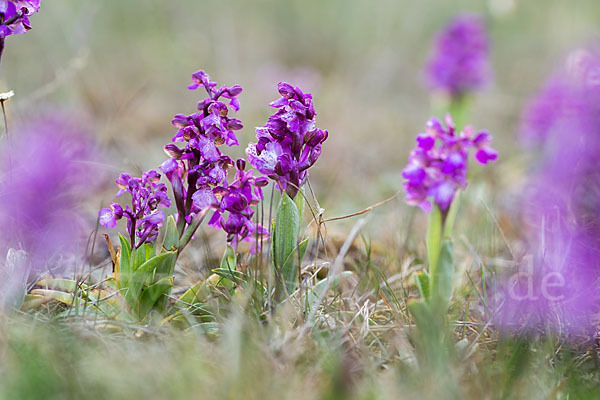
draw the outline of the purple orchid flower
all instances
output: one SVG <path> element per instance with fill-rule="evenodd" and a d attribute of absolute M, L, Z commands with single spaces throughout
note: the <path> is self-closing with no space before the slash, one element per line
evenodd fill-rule
<path fill-rule="evenodd" d="M 131 205 L 122 206 L 117 203 L 111 203 L 109 208 L 102 208 L 98 213 L 99 223 L 108 228 L 114 228 L 119 220 L 124 217 L 127 219 L 127 227 L 132 247 L 138 248 L 145 243 L 153 243 L 156 239 L 160 228 L 165 218 L 164 214 L 158 207 L 170 208 L 170 200 L 167 194 L 167 189 L 165 185 L 159 182 L 161 176 L 154 170 L 150 170 L 142 174 L 142 178 L 134 178 L 123 172 L 115 182 L 120 189 L 116 196 L 119 197 L 126 193 L 131 194 Z"/>
<path fill-rule="evenodd" d="M 431 210 L 431 204 L 429 198 L 433 198 L 434 203 L 438 205 L 442 211 L 446 211 L 451 203 L 458 189 L 464 189 L 467 184 L 468 153 L 470 148 L 476 149 L 475 158 L 479 163 L 484 164 L 497 159 L 498 155 L 490 146 L 492 138 L 488 132 L 484 131 L 475 132 L 469 125 L 462 132 L 457 133 L 453 122 L 449 114 L 445 118 L 446 127 L 436 118 L 430 119 L 426 126 L 426 132 L 417 136 L 417 147 L 411 151 L 408 165 L 402 170 L 402 175 L 406 180 L 404 186 L 406 193 L 406 202 L 411 205 L 417 205 L 427 212 Z"/>
<path fill-rule="evenodd" d="M 570 54 L 564 67 L 552 75 L 549 82 L 526 112 L 525 116 L 534 117 L 526 121 L 526 138 L 539 141 L 541 153 L 538 169 L 527 182 L 524 198 L 525 226 L 529 228 L 528 240 L 532 256 L 529 268 L 510 277 L 504 285 L 503 298 L 498 304 L 498 323 L 508 329 L 535 329 L 549 326 L 558 332 L 566 334 L 590 333 L 597 330 L 593 320 L 598 311 L 600 296 L 598 285 L 600 273 L 600 174 L 597 170 L 600 153 L 600 47 L 590 47 Z"/>
<path fill-rule="evenodd" d="M 32 268 L 37 271 L 56 267 L 55 261 L 65 254 L 80 252 L 81 238 L 89 227 L 84 218 L 83 201 L 93 193 L 101 173 L 95 166 L 99 160 L 94 143 L 81 128 L 81 121 L 73 121 L 65 114 L 55 111 L 50 115 L 30 119 L 27 123 L 16 127 L 16 134 L 11 141 L 4 143 L 0 153 L 0 164 L 2 172 L 0 176 L 0 223 L 3 227 L 0 233 L 0 247 L 4 251 L 10 248 L 26 250 Z"/>
<path fill-rule="evenodd" d="M 489 48 L 489 42 L 483 21 L 479 16 L 466 14 L 455 17 L 437 36 L 434 43 L 433 53 L 427 64 L 425 73 L 427 82 L 430 88 L 445 92 L 452 97 L 460 97 L 468 92 L 480 89 L 490 81 Z"/>
<path fill-rule="evenodd" d="M 243 126 L 240 120 L 229 117 L 229 110 L 239 111 L 239 97 L 243 89 L 238 85 L 217 87 L 217 82 L 211 82 L 209 75 L 205 71 L 199 70 L 192 75 L 192 84 L 187 87 L 192 91 L 203 87 L 209 96 L 198 103 L 198 112 L 190 115 L 176 114 L 171 124 L 178 129 L 170 144 L 165 145 L 165 151 L 171 158 L 163 163 L 159 168 L 167 177 L 171 183 L 178 212 L 178 222 L 182 233 L 185 223 L 190 224 L 193 218 L 207 208 L 213 206 L 216 202 L 214 191 L 217 186 L 226 185 L 227 171 L 233 164 L 231 158 L 223 154 L 219 148 L 223 143 L 228 146 L 239 145 L 234 131 L 240 130 Z M 184 143 L 184 148 L 179 147 L 175 143 Z M 227 105 L 222 99 L 229 99 Z"/>
<path fill-rule="evenodd" d="M 0 38 L 4 38 L 7 36 L 14 34 L 22 34 L 31 29 L 29 18 L 32 14 L 38 12 L 40 5 L 40 0 L 0 0 Z"/>
<path fill-rule="evenodd" d="M 530 100 L 524 111 L 521 122 L 521 134 L 525 143 L 542 143 L 553 135 L 553 130 L 564 131 L 562 126 L 571 123 L 572 118 L 579 119 L 589 113 L 589 104 L 599 99 L 598 83 L 600 79 L 600 48 L 596 46 L 575 51 L 569 54 L 564 65 L 552 74 L 535 97 Z"/>
<path fill-rule="evenodd" d="M 308 169 L 319 159 L 322 144 L 328 137 L 328 131 L 316 128 L 315 118 L 316 114 L 314 108 L 311 94 L 305 94 L 298 88 L 284 82 L 280 82 L 278 87 L 281 98 L 272 102 L 270 106 L 278 108 L 277 112 L 270 117 L 264 127 L 256 128 L 258 143 L 250 143 L 246 150 L 248 161 L 260 172 L 276 182 L 279 189 L 286 192 L 293 199 L 308 175 Z"/>
<path fill-rule="evenodd" d="M 253 170 L 245 171 L 246 161 L 240 158 L 236 163 L 236 174 L 233 183 L 214 189 L 221 199 L 216 205 L 214 213 L 208 225 L 223 230 L 227 233 L 227 241 L 235 248 L 240 241 L 250 242 L 250 251 L 253 255 L 260 247 L 260 241 L 268 236 L 268 232 L 266 228 L 252 220 L 254 213 L 252 206 L 263 200 L 262 188 L 268 184 L 268 179 L 264 177 L 254 177 Z"/>

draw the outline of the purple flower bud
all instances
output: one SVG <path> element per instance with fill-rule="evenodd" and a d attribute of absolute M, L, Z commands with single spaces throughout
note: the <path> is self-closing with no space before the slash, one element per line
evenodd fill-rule
<path fill-rule="evenodd" d="M 178 115 L 175 115 L 172 121 L 172 125 L 177 128 L 182 129 L 188 126 L 188 118 L 186 115 L 180 114 L 176 114 Z"/>
<path fill-rule="evenodd" d="M 246 165 L 246 161 L 243 159 L 241 158 L 236 161 L 236 165 L 237 169 L 242 171 L 245 170 Z"/>
<path fill-rule="evenodd" d="M 239 85 L 234 85 L 228 89 L 227 92 L 229 96 L 234 97 L 235 97 L 242 93 L 243 90 L 241 86 Z"/>
<path fill-rule="evenodd" d="M 315 130 L 306 133 L 304 137 L 304 144 L 305 144 L 310 147 L 314 147 L 324 141 L 326 137 L 327 131 L 324 131 L 319 129 L 315 129 Z"/>
<path fill-rule="evenodd" d="M 228 129 L 233 130 L 239 130 L 243 128 L 243 126 L 240 120 L 236 119 L 230 119 L 227 121 L 227 125 Z"/>
<path fill-rule="evenodd" d="M 278 159 L 274 169 L 277 174 L 282 177 L 286 176 L 292 169 L 293 161 L 290 156 L 289 154 L 282 154 Z"/>
<path fill-rule="evenodd" d="M 287 98 L 285 99 L 290 99 L 294 97 L 295 93 L 293 86 L 285 82 L 280 82 L 278 85 L 278 90 L 282 97 Z"/>
<path fill-rule="evenodd" d="M 183 150 L 171 143 L 172 144 L 169 144 L 165 145 L 164 150 L 167 155 L 171 157 L 176 159 L 180 158 L 183 154 Z"/>
<path fill-rule="evenodd" d="M 255 181 L 255 186 L 260 187 L 264 187 L 269 184 L 268 183 L 269 181 L 267 177 L 257 177 Z"/>

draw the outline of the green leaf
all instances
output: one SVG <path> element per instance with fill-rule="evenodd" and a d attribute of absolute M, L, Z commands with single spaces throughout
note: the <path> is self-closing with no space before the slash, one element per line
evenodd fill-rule
<path fill-rule="evenodd" d="M 73 305 L 76 299 L 72 293 L 68 293 L 61 291 L 56 290 L 38 289 L 33 289 L 31 292 L 32 295 L 47 297 L 67 305 Z"/>
<path fill-rule="evenodd" d="M 429 223 L 426 242 L 430 275 L 434 276 L 440 250 L 440 246 L 442 231 L 442 217 L 441 212 L 438 206 L 434 205 L 429 217 Z"/>
<path fill-rule="evenodd" d="M 121 287 L 128 287 L 131 274 L 132 270 L 131 265 L 131 247 L 128 241 L 119 233 L 119 237 L 121 245 L 120 268 L 120 275 Z"/>
<path fill-rule="evenodd" d="M 149 259 L 154 255 L 156 255 L 155 246 L 155 244 L 153 243 L 151 244 L 146 244 L 144 245 L 145 253 L 145 258 L 144 262 Z"/>
<path fill-rule="evenodd" d="M 81 290 L 86 290 L 89 288 L 84 284 L 73 280 L 58 278 L 53 278 L 49 279 L 43 279 L 35 283 L 35 285 L 44 288 L 63 291 L 68 292 L 75 292 L 78 287 L 80 291 Z"/>
<path fill-rule="evenodd" d="M 276 218 L 273 240 L 273 259 L 278 281 L 278 288 L 279 298 L 281 299 L 295 290 L 297 283 L 298 266 L 295 257 L 290 257 L 296 248 L 298 243 L 298 237 L 300 220 L 297 206 L 291 198 L 285 193 L 283 193 Z"/>
<path fill-rule="evenodd" d="M 299 243 L 298 247 L 299 255 L 299 262 L 301 263 L 304 258 L 307 248 L 308 248 L 309 238 L 307 238 L 305 239 Z"/>
<path fill-rule="evenodd" d="M 407 308 L 415 320 L 416 331 L 413 338 L 415 345 L 416 354 L 419 364 L 429 371 L 447 368 L 449 356 L 448 347 L 448 336 L 444 318 L 445 316 L 438 315 L 427 303 L 421 300 L 416 301 L 408 301 Z"/>
<path fill-rule="evenodd" d="M 407 305 L 409 311 L 414 318 L 417 328 L 422 329 L 426 329 L 431 323 L 432 317 L 430 308 L 427 303 L 421 300 L 412 300 Z"/>
<path fill-rule="evenodd" d="M 171 214 L 167 219 L 167 220 L 164 238 L 162 246 L 162 251 L 171 251 L 176 250 L 179 244 L 179 236 L 176 224 L 174 217 Z"/>
<path fill-rule="evenodd" d="M 132 264 L 132 271 L 135 271 L 143 265 L 147 261 L 152 258 L 153 254 L 152 253 L 154 246 L 146 243 L 136 249 L 133 249 L 131 254 Z"/>
<path fill-rule="evenodd" d="M 164 262 L 159 264 L 153 273 L 153 277 L 152 281 L 155 283 L 165 277 L 172 277 L 174 273 L 175 266 L 177 259 L 177 254 L 176 250 L 171 252 L 165 252 L 160 254 L 175 254 L 174 257 L 169 258 L 170 262 Z"/>
<path fill-rule="evenodd" d="M 293 200 L 298 210 L 299 219 L 299 223 L 302 224 L 304 211 L 305 207 L 305 194 L 304 187 L 301 187 Z"/>
<path fill-rule="evenodd" d="M 440 312 L 446 312 L 447 305 L 450 299 L 452 291 L 452 279 L 454 270 L 453 263 L 453 246 L 451 240 L 444 240 L 442 243 L 437 267 L 434 274 L 431 275 L 432 296 L 434 296 L 436 304 L 440 306 L 441 308 Z"/>
<path fill-rule="evenodd" d="M 227 280 L 236 285 L 238 285 L 243 281 L 244 277 L 243 273 L 234 270 L 222 268 L 216 268 L 218 269 L 213 269 L 212 272 Z M 224 286 L 228 286 L 227 284 Z M 220 283 L 223 284 L 223 282 Z"/>
<path fill-rule="evenodd" d="M 296 247 L 293 252 L 289 254 L 288 258 L 285 261 L 284 265 L 286 265 L 292 262 L 297 263 L 297 265 L 301 265 L 304 255 L 307 249 L 309 238 L 307 238 L 300 242 Z"/>
<path fill-rule="evenodd" d="M 165 302 L 161 301 L 163 297 L 169 294 L 173 284 L 173 276 L 168 277 L 164 277 L 157 282 L 144 289 L 141 296 L 139 308 L 139 315 L 144 316 L 154 308 L 161 312 L 164 311 Z"/>
<path fill-rule="evenodd" d="M 208 282 L 209 281 L 203 280 L 195 284 L 182 295 L 179 299 L 182 307 L 187 307 L 194 304 L 204 302 L 206 298 L 210 295 L 210 290 Z"/>
<path fill-rule="evenodd" d="M 221 261 L 220 268 L 223 269 L 235 271 L 237 268 L 237 260 L 236 255 L 234 249 L 230 246 L 228 245 L 224 253 Z"/>
<path fill-rule="evenodd" d="M 419 290 L 420 295 L 425 301 L 430 302 L 430 279 L 428 273 L 424 271 L 425 272 L 420 272 L 416 274 L 415 279 L 416 284 Z"/>
<path fill-rule="evenodd" d="M 176 260 L 177 252 L 166 252 L 153 257 L 144 263 L 132 274 L 129 286 L 126 294 L 126 298 L 133 309 L 138 309 L 137 304 L 139 304 L 141 291 L 145 283 L 153 283 L 154 275 L 155 271 L 160 270 L 169 270 Z M 162 279 L 163 277 L 158 278 Z"/>
<path fill-rule="evenodd" d="M 26 294 L 23 296 L 23 300 L 20 305 L 15 304 L 15 308 L 19 308 L 23 311 L 27 311 L 38 307 L 46 303 L 52 299 L 51 297 L 47 297 L 41 294 L 39 295 Z M 24 289 L 22 292 L 25 293 Z"/>

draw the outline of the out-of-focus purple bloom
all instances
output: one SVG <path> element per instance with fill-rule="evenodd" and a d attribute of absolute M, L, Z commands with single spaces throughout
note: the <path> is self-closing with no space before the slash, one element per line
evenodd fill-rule
<path fill-rule="evenodd" d="M 229 117 L 229 110 L 239 111 L 238 97 L 243 89 L 238 85 L 217 87 L 217 83 L 211 81 L 207 73 L 201 70 L 192 75 L 193 83 L 188 87 L 191 91 L 203 87 L 209 96 L 198 103 L 198 112 L 190 115 L 176 114 L 171 123 L 178 130 L 171 143 L 165 146 L 165 151 L 170 158 L 162 164 L 159 168 L 168 178 L 172 186 L 180 224 L 190 223 L 193 218 L 205 209 L 216 204 L 215 188 L 227 184 L 227 171 L 234 164 L 230 157 L 223 154 L 219 148 L 223 143 L 228 146 L 239 145 L 234 131 L 242 129 L 243 125 L 240 120 Z M 175 144 L 180 142 L 185 144 L 183 149 Z M 221 99 L 228 99 L 227 104 Z"/>
<path fill-rule="evenodd" d="M 54 261 L 62 254 L 79 252 L 86 225 L 81 203 L 94 192 L 94 182 L 98 181 L 99 172 L 94 166 L 95 154 L 93 143 L 79 125 L 71 122 L 56 112 L 50 117 L 41 117 L 15 129 L 10 141 L 3 141 L 0 153 L 0 223 L 0 245 L 3 251 L 12 248 L 25 250 L 33 269 L 38 271 L 46 267 L 55 267 Z"/>
<path fill-rule="evenodd" d="M 449 114 L 445 118 L 446 127 L 442 122 L 435 118 L 430 119 L 426 126 L 426 133 L 422 133 L 417 136 L 417 147 L 411 151 L 408 165 L 402 170 L 402 175 L 406 180 L 404 186 L 406 193 L 405 199 L 408 204 L 420 206 L 425 211 L 431 211 L 430 196 L 443 212 L 447 210 L 458 189 L 466 187 L 467 181 L 466 176 L 467 172 L 469 148 L 475 148 L 475 159 L 482 164 L 497 160 L 497 152 L 490 147 L 492 138 L 488 132 L 484 131 L 475 132 L 469 125 L 462 132 L 457 133 L 453 122 Z"/>
<path fill-rule="evenodd" d="M 291 198 L 295 197 L 299 188 L 304 182 L 308 174 L 308 170 L 316 161 L 320 155 L 322 143 L 327 139 L 328 135 L 327 131 L 316 128 L 315 118 L 316 114 L 314 108 L 311 94 L 302 92 L 299 88 L 281 81 L 278 86 L 279 92 L 282 97 L 269 104 L 273 107 L 278 108 L 277 112 L 270 117 L 264 127 L 256 128 L 258 143 L 250 143 L 246 150 L 248 161 L 261 173 L 276 181 L 279 189 L 286 192 Z"/>
<path fill-rule="evenodd" d="M 119 188 L 117 196 L 121 196 L 126 193 L 131 194 L 131 207 L 128 203 L 124 208 L 117 203 L 111 203 L 110 208 L 104 208 L 98 211 L 99 223 L 108 228 L 114 228 L 118 220 L 124 217 L 127 219 L 127 227 L 131 242 L 131 246 L 137 248 L 146 243 L 151 243 L 156 239 L 161 225 L 165 218 L 164 214 L 158 207 L 170 208 L 170 200 L 167 194 L 167 189 L 165 185 L 159 182 L 160 176 L 156 170 L 150 170 L 142 174 L 142 178 L 134 178 L 123 172 L 115 182 Z"/>
<path fill-rule="evenodd" d="M 591 48 L 574 51 L 568 56 L 564 66 L 553 73 L 536 96 L 527 105 L 523 114 L 521 124 L 521 133 L 525 142 L 542 142 L 551 135 L 554 129 L 563 131 L 562 125 L 569 124 L 569 120 L 573 118 L 579 118 L 590 108 L 589 104 L 600 100 L 600 48 Z"/>
<path fill-rule="evenodd" d="M 0 0 L 0 38 L 4 38 L 7 36 L 14 34 L 21 34 L 31 29 L 29 18 L 32 14 L 38 12 L 41 0 Z"/>
<path fill-rule="evenodd" d="M 471 91 L 478 90 L 488 83 L 490 79 L 489 50 L 489 43 L 484 23 L 481 17 L 474 15 L 461 15 L 454 18 L 435 38 L 433 52 L 426 66 L 426 81 L 431 88 L 445 92 L 453 97 L 459 97 Z"/>
<path fill-rule="evenodd" d="M 600 174 L 598 164 L 600 157 L 600 51 L 597 47 L 573 52 L 569 57 L 565 68 L 550 79 L 552 90 L 544 89 L 538 101 L 540 115 L 545 113 L 549 118 L 529 125 L 535 138 L 542 139 L 542 156 L 537 173 L 533 174 L 527 186 L 525 214 L 533 233 L 528 240 L 531 244 L 532 263 L 527 275 L 507 281 L 503 303 L 498 312 L 500 323 L 507 327 L 534 328 L 549 326 L 562 333 L 588 332 L 593 329 L 592 316 L 598 313 L 600 302 L 600 289 L 598 285 L 600 277 Z"/>
<path fill-rule="evenodd" d="M 253 170 L 245 171 L 245 161 L 241 159 L 236 162 L 236 174 L 233 183 L 224 186 L 220 186 L 214 189 L 221 201 L 214 203 L 216 209 L 208 225 L 223 230 L 228 234 L 228 241 L 235 248 L 241 240 L 250 242 L 250 250 L 253 254 L 260 245 L 260 239 L 268 236 L 268 231 L 261 225 L 252 221 L 254 211 L 251 207 L 263 200 L 262 187 L 268 184 L 268 179 L 264 177 L 253 177 Z"/>

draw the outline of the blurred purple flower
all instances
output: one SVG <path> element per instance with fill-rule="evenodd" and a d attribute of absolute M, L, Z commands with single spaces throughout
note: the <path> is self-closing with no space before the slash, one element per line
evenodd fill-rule
<path fill-rule="evenodd" d="M 51 117 L 46 117 L 34 120 L 21 128 L 13 129 L 14 135 L 7 141 L 3 141 L 0 153 L 0 165 L 1 169 L 0 184 L 0 243 L 3 249 L 14 248 L 25 250 L 34 269 L 38 270 L 49 267 L 55 257 L 61 254 L 80 250 L 79 246 L 84 235 L 84 222 L 81 207 L 82 200 L 91 194 L 99 174 L 92 161 L 96 158 L 91 140 L 81 131 L 80 124 L 70 124 L 67 119 L 55 114 Z"/>
<path fill-rule="evenodd" d="M 466 15 L 456 16 L 435 38 L 433 52 L 426 66 L 425 73 L 428 85 L 433 89 L 442 91 L 453 97 L 459 97 L 471 91 L 478 90 L 488 83 L 491 75 L 489 61 L 489 43 L 483 19 L 476 15 Z"/>
<path fill-rule="evenodd" d="M 600 277 L 600 171 L 597 164 L 600 154 L 600 48 L 589 48 L 574 52 L 568 58 L 566 67 L 552 78 L 538 99 L 539 115 L 547 115 L 548 119 L 530 120 L 529 127 L 534 138 L 542 139 L 542 156 L 537 173 L 533 174 L 528 184 L 525 213 L 534 233 L 530 239 L 533 261 L 527 279 L 509 281 L 504 291 L 505 299 L 499 311 L 500 322 L 508 327 L 532 328 L 549 325 L 558 331 L 570 333 L 594 330 L 592 318 L 600 309 L 600 293 L 598 284 Z"/>
<path fill-rule="evenodd" d="M 125 193 L 131 194 L 131 206 L 127 204 L 124 208 L 117 203 L 111 203 L 110 208 L 103 208 L 98 211 L 99 223 L 108 228 L 114 228 L 118 220 L 124 217 L 127 219 L 127 227 L 132 247 L 138 248 L 145 243 L 151 243 L 157 238 L 160 227 L 165 218 L 164 214 L 158 207 L 170 208 L 170 199 L 168 198 L 166 185 L 159 183 L 160 175 L 154 170 L 150 170 L 142 174 L 142 178 L 133 178 L 128 174 L 122 173 L 116 181 L 119 191 L 116 196 L 121 196 Z"/>
<path fill-rule="evenodd" d="M 277 112 L 270 116 L 265 126 L 256 128 L 258 142 L 249 144 L 246 150 L 248 161 L 261 173 L 276 181 L 279 189 L 286 192 L 291 198 L 295 197 L 299 188 L 304 182 L 308 174 L 308 170 L 316 161 L 321 153 L 321 146 L 328 136 L 329 132 L 316 128 L 315 118 L 316 114 L 314 108 L 311 94 L 305 94 L 298 88 L 281 81 L 278 86 L 279 92 L 282 97 L 272 102 L 270 106 L 278 108 Z"/>
<path fill-rule="evenodd" d="M 449 114 L 445 118 L 446 127 L 436 118 L 430 119 L 426 126 L 426 133 L 419 134 L 416 139 L 417 147 L 411 151 L 408 165 L 402 170 L 402 176 L 407 180 L 404 184 L 406 195 L 405 201 L 411 205 L 417 205 L 427 212 L 431 210 L 430 196 L 442 211 L 446 211 L 453 199 L 458 189 L 466 187 L 467 183 L 468 152 L 470 147 L 476 149 L 475 158 L 479 163 L 484 164 L 497 159 L 497 153 L 489 146 L 492 139 L 490 134 L 486 131 L 475 132 L 470 126 L 465 127 L 463 132 L 457 133 L 453 122 Z"/>
<path fill-rule="evenodd" d="M 572 52 L 567 58 L 565 64 L 550 77 L 538 93 L 527 105 L 523 114 L 521 124 L 521 135 L 525 142 L 542 142 L 551 135 L 553 129 L 564 130 L 560 125 L 565 124 L 570 124 L 569 120 L 573 118 L 580 119 L 584 114 L 589 113 L 590 104 L 600 100 L 600 50 L 597 46 Z"/>

